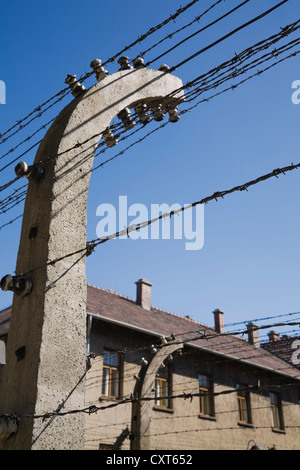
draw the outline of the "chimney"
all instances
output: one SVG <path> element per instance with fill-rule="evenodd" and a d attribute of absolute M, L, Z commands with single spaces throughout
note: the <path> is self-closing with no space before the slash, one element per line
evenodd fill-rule
<path fill-rule="evenodd" d="M 223 318 L 224 312 L 219 309 L 215 309 L 213 312 L 214 316 L 214 321 L 215 327 L 214 327 L 217 333 L 225 333 L 224 324 L 224 316 Z"/>
<path fill-rule="evenodd" d="M 247 325 L 248 335 L 248 339 L 249 343 L 257 347 L 260 347 L 260 343 L 259 334 L 258 325 L 252 322 Z"/>
<path fill-rule="evenodd" d="M 278 332 L 277 334 L 277 332 L 273 330 L 268 333 L 269 338 L 269 342 L 273 342 L 280 341 L 280 336 Z"/>
<path fill-rule="evenodd" d="M 148 281 L 144 279 L 140 279 L 136 282 L 137 288 L 136 303 L 145 309 L 150 310 L 151 308 L 151 290 L 152 284 Z"/>

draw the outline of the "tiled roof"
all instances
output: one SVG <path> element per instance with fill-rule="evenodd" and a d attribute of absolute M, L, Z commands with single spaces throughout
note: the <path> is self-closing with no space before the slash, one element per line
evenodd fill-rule
<path fill-rule="evenodd" d="M 134 300 L 111 291 L 88 285 L 87 298 L 87 313 L 105 321 L 123 325 L 125 327 L 142 331 L 151 335 L 168 337 L 174 334 L 177 340 L 184 341 L 193 346 L 215 354 L 246 362 L 251 365 L 261 367 L 300 379 L 300 371 L 296 368 L 272 354 L 263 348 L 257 348 L 244 339 L 231 335 L 217 335 L 214 329 L 186 317 L 180 316 L 152 306 L 151 310 L 147 310 L 136 304 Z M 9 326 L 10 308 L 0 311 L 0 337 L 7 334 Z M 197 339 L 203 333 L 214 337 Z"/>
<path fill-rule="evenodd" d="M 129 327 L 151 332 L 158 335 L 167 336 L 175 335 L 177 340 L 187 341 L 191 344 L 216 354 L 242 360 L 255 365 L 285 374 L 291 375 L 300 379 L 300 371 L 263 349 L 255 347 L 247 341 L 238 337 L 229 335 L 220 336 L 216 334 L 215 330 L 188 318 L 173 314 L 164 310 L 152 307 L 150 311 L 143 308 L 136 304 L 135 300 L 120 295 L 112 291 L 104 290 L 100 288 L 88 285 L 87 308 L 87 312 L 105 320 L 123 324 Z M 192 338 L 199 336 L 199 331 L 208 335 L 213 335 L 213 338 L 192 340 Z"/>
<path fill-rule="evenodd" d="M 293 364 L 293 355 L 295 352 L 299 360 L 299 354 L 297 352 L 298 346 L 294 348 L 294 342 L 297 341 L 300 343 L 300 336 L 296 337 L 283 337 L 278 340 L 274 341 L 270 341 L 261 345 L 263 348 L 273 354 L 278 356 L 283 360 L 289 362 L 287 363 Z M 300 368 L 300 364 L 295 366 Z"/>

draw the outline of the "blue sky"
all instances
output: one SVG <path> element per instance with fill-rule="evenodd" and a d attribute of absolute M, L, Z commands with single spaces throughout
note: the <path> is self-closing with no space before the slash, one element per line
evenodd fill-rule
<path fill-rule="evenodd" d="M 219 308 L 225 312 L 225 323 L 229 323 L 299 311 L 300 258 L 299 249 L 299 231 L 300 187 L 298 170 L 255 186 L 247 192 L 235 193 L 217 202 L 211 201 L 204 209 L 204 247 L 197 251 L 185 251 L 185 240 L 113 240 L 99 247 L 87 260 L 87 279 L 89 283 L 135 298 L 136 280 L 144 277 L 153 283 L 152 300 L 153 305 L 180 315 L 189 315 L 208 326 L 213 324 L 212 310 Z M 149 209 L 154 203 L 187 204 L 220 190 L 227 189 L 289 164 L 299 162 L 299 130 L 300 106 L 292 103 L 292 83 L 300 78 L 299 55 L 246 83 L 203 104 L 181 117 L 179 122 L 165 127 L 109 164 L 92 174 L 88 208 L 88 239 L 96 238 L 97 208 L 102 202 L 118 206 L 119 196 L 128 196 L 128 205 L 142 203 Z M 40 104 L 65 87 L 64 81 L 67 74 L 82 75 L 91 70 L 89 64 L 95 57 L 105 61 L 188 2 L 169 0 L 148 2 L 133 0 L 114 0 L 110 2 L 88 0 L 84 3 L 75 0 L 13 1 L 2 4 L 0 23 L 1 79 L 6 83 L 6 105 L 0 105 L 0 129 L 4 131 Z M 281 8 L 179 68 L 174 73 L 185 83 L 230 58 L 247 47 L 280 31 L 281 27 L 300 19 L 299 0 L 290 0 Z M 174 65 L 277 3 L 269 0 L 252 0 L 235 13 L 151 65 L 155 69 L 163 63 Z M 215 2 L 202 0 L 172 22 L 126 53 L 132 59 L 170 33 L 193 20 Z M 1 275 L 14 272 L 21 224 L 19 220 L 0 231 L 1 247 Z M 240 3 L 234 0 L 226 0 L 215 7 L 199 22 L 152 50 L 144 59 L 151 60 L 189 34 L 212 21 Z M 54 116 L 70 101 L 70 96 L 22 131 L 0 147 L 1 156 Z M 22 204 L 1 216 L 0 226 L 22 213 Z M 13 165 L 0 173 L 1 186 L 14 177 Z M 31 145 L 25 144 L 0 162 L 3 166 Z M 0 309 L 11 303 L 10 293 L 0 292 Z M 105 66 L 111 75 L 118 70 L 118 63 Z M 36 155 L 34 149 L 23 158 L 30 164 Z M 122 149 L 118 146 L 105 153 L 105 159 Z M 94 76 L 85 83 L 87 88 L 95 83 Z M 30 142 L 35 143 L 43 134 L 38 134 Z"/>

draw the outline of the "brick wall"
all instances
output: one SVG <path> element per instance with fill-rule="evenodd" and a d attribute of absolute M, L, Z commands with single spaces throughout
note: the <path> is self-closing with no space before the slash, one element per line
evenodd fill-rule
<path fill-rule="evenodd" d="M 277 449 L 298 449 L 300 440 L 300 409 L 298 403 L 298 387 L 284 388 L 285 382 L 290 383 L 289 379 L 274 373 L 270 373 L 197 350 L 184 348 L 182 354 L 175 354 L 170 365 L 172 372 L 172 394 L 177 394 L 198 392 L 198 373 L 212 377 L 214 393 L 218 394 L 214 399 L 214 417 L 201 417 L 199 397 L 173 399 L 171 409 L 165 410 L 155 407 L 154 401 L 151 409 L 150 450 L 184 450 L 211 449 L 246 450 L 253 442 L 265 449 L 271 448 L 275 445 Z M 86 394 L 86 405 L 95 404 L 99 406 L 111 404 L 114 400 L 101 399 L 103 363 L 101 354 L 105 348 L 123 351 L 126 347 L 128 351 L 124 356 L 122 396 L 128 398 L 133 391 L 136 381 L 134 375 L 139 373 L 141 366 L 141 357 L 149 358 L 149 351 L 142 348 L 153 343 L 155 338 L 96 320 L 93 326 L 91 340 L 91 349 L 97 356 L 92 362 L 92 367 L 88 375 Z M 114 446 L 123 449 L 130 449 L 131 403 L 96 412 L 86 417 L 85 449 L 99 449 L 99 445 Z M 282 406 L 285 429 L 281 431 L 275 431 L 272 427 L 270 399 L 268 391 L 254 391 L 250 393 L 252 424 L 247 425 L 239 423 L 239 416 L 236 384 L 258 385 L 258 379 L 263 387 L 280 383 L 282 387 Z M 232 393 L 220 394 L 231 389 Z"/>

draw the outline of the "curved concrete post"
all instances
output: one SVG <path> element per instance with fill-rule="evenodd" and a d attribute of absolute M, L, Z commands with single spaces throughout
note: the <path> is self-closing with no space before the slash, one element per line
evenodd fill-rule
<path fill-rule="evenodd" d="M 0 340 L 0 365 L 2 364 L 3 366 L 6 362 L 6 345 L 4 341 Z"/>
<path fill-rule="evenodd" d="M 98 135 L 108 127 L 112 119 L 125 108 L 141 103 L 163 98 L 183 84 L 179 79 L 167 73 L 142 68 L 122 71 L 106 77 L 74 100 L 60 113 L 40 145 L 34 162 L 44 169 L 44 178 L 39 183 L 33 179 L 29 181 L 16 268 L 16 276 L 31 269 L 32 292 L 24 297 L 14 294 L 7 350 L 7 357 L 0 397 L 0 413 L 17 413 L 31 415 L 43 414 L 57 410 L 68 397 L 63 410 L 81 409 L 84 405 L 84 384 L 81 378 L 86 368 L 86 300 L 87 294 L 85 264 L 85 254 L 66 258 L 52 265 L 44 266 L 49 261 L 86 247 L 86 213 L 89 182 L 95 150 L 100 139 Z M 52 422 L 27 417 L 20 420 L 18 432 L 13 439 L 0 443 L 0 449 L 83 449 L 84 431 L 84 413 L 56 417 Z M 91 135 L 96 137 L 83 144 Z"/>
<path fill-rule="evenodd" d="M 164 361 L 174 352 L 183 348 L 183 343 L 178 343 L 174 344 L 170 343 L 159 349 L 152 358 L 148 365 L 143 367 L 139 377 L 140 377 L 140 381 L 137 382 L 134 395 L 139 398 L 151 396 L 155 385 L 155 378 L 159 369 Z M 131 447 L 132 450 L 150 450 L 150 426 L 152 405 L 150 401 L 138 401 L 133 403 L 132 410 L 132 430 L 131 432 L 133 436 Z"/>

